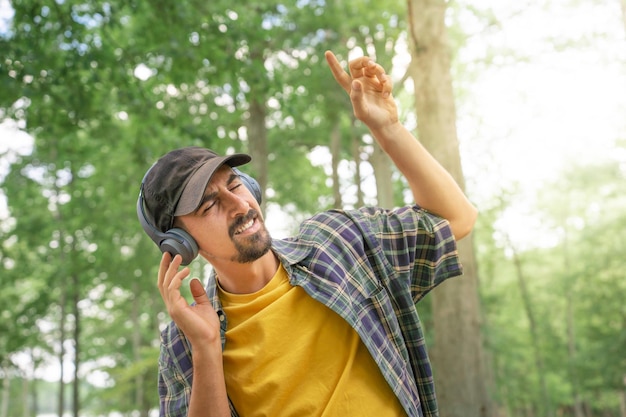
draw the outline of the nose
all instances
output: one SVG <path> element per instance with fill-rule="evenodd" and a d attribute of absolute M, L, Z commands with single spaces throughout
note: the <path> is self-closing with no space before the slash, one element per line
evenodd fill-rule
<path fill-rule="evenodd" d="M 246 215 L 250 209 L 250 205 L 247 201 L 244 196 L 228 191 L 227 196 L 227 202 L 229 206 L 229 211 L 232 217 L 236 217 L 240 215 Z"/>

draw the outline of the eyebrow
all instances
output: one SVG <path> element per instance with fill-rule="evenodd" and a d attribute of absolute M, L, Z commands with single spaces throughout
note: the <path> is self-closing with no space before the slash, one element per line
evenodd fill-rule
<path fill-rule="evenodd" d="M 204 195 L 201 200 L 194 213 L 197 213 L 204 204 L 209 201 L 214 199 L 217 196 L 218 192 L 216 191 Z M 225 184 L 228 186 L 234 181 L 239 178 L 239 175 L 234 172 L 229 176 L 229 177 Z"/>

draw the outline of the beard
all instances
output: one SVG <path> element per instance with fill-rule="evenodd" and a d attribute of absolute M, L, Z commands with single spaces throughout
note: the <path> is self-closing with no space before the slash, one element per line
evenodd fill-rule
<path fill-rule="evenodd" d="M 271 248 L 272 239 L 262 219 L 254 209 L 251 209 L 246 215 L 240 218 L 231 225 L 230 230 L 230 235 L 234 245 L 238 252 L 231 260 L 239 263 L 250 263 L 258 259 L 267 253 Z M 254 218 L 261 226 L 260 230 L 253 235 L 245 238 L 235 239 L 235 230 L 249 221 Z"/>

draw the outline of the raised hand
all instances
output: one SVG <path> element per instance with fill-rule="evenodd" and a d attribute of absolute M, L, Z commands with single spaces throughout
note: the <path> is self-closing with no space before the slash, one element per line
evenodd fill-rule
<path fill-rule="evenodd" d="M 349 62 L 349 74 L 344 70 L 334 54 L 330 51 L 325 51 L 325 58 L 336 81 L 350 96 L 355 116 L 362 121 L 373 131 L 380 130 L 398 123 L 398 114 L 397 107 L 392 95 L 392 80 L 386 73 L 383 67 L 368 57 L 357 58 Z"/>
<path fill-rule="evenodd" d="M 195 304 L 191 306 L 181 294 L 180 288 L 184 279 L 189 275 L 190 270 L 186 267 L 178 271 L 183 258 L 178 254 L 172 259 L 170 254 L 166 252 L 162 257 L 160 265 L 157 284 L 162 298 L 171 317 L 193 346 L 200 346 L 207 347 L 213 345 L 221 350 L 220 327 L 219 317 L 210 302 L 202 283 L 197 279 L 191 279 L 190 288 Z"/>

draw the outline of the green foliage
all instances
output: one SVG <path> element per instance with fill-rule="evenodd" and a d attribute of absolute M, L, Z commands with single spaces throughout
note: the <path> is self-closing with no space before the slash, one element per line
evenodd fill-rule
<path fill-rule="evenodd" d="M 624 299 L 626 286 L 622 278 L 626 262 L 623 255 L 626 248 L 626 200 L 622 191 L 626 188 L 626 177 L 622 162 L 617 160 L 601 165 L 572 167 L 557 182 L 545 185 L 540 194 L 536 216 L 544 227 L 543 233 L 560 237 L 553 247 L 532 249 L 517 254 L 531 295 L 531 301 L 537 322 L 537 343 L 543 363 L 542 375 L 546 378 L 552 410 L 570 410 L 575 406 L 577 397 L 585 407 L 617 413 L 626 367 L 626 313 Z M 513 268 L 510 247 L 500 248 L 488 235 L 494 236 L 493 215 L 498 216 L 497 208 L 478 228 L 479 254 L 483 283 L 481 294 L 486 312 L 488 345 L 494 356 L 495 384 L 499 400 L 514 415 L 521 414 L 530 403 L 539 409 L 544 393 L 528 387 L 538 387 L 539 367 L 531 354 L 533 343 L 527 316 L 523 312 L 518 284 L 519 272 Z"/>

